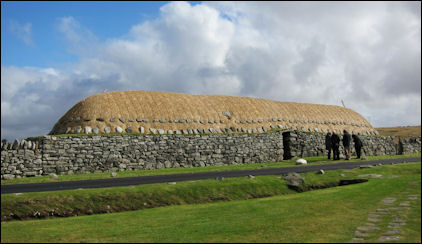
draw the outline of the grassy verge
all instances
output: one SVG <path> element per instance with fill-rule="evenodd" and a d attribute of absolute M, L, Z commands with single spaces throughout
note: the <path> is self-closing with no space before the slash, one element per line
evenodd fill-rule
<path fill-rule="evenodd" d="M 340 173 L 344 173 L 347 178 L 355 178 L 362 174 L 382 174 L 383 178 L 372 178 L 365 183 L 305 192 L 298 194 L 286 194 L 270 197 L 246 200 L 220 201 L 203 204 L 190 204 L 108 214 L 39 220 L 2 222 L 1 242 L 249 242 L 322 242 L 347 242 L 351 240 L 356 227 L 366 224 L 369 213 L 383 207 L 380 202 L 387 197 L 397 196 L 404 192 L 419 195 L 418 201 L 413 204 L 408 216 L 407 224 L 401 228 L 404 232 L 402 242 L 421 242 L 420 226 L 421 167 L 420 162 L 393 165 L 385 165 L 368 169 L 328 171 L 323 176 L 312 172 L 303 174 L 306 184 L 335 181 Z M 253 179 L 242 178 L 213 181 L 208 180 L 193 182 L 186 182 L 174 185 L 158 184 L 140 187 L 121 187 L 101 192 L 89 190 L 56 192 L 52 193 L 23 194 L 18 196 L 7 194 L 2 200 L 2 208 L 5 201 L 31 201 L 35 205 L 41 198 L 57 197 L 57 199 L 68 198 L 59 204 L 66 204 L 77 197 L 91 194 L 104 196 L 103 202 L 109 204 L 113 195 L 130 190 L 139 192 L 148 191 L 143 201 L 150 201 L 155 198 L 152 188 L 157 190 L 156 194 L 162 194 L 165 199 L 175 199 L 175 195 L 197 195 L 210 196 L 233 195 L 230 199 L 242 199 L 240 192 L 256 188 L 266 192 L 273 184 L 287 193 L 288 189 L 277 176 L 260 176 Z M 125 200 L 128 205 L 137 199 L 133 195 Z M 232 185 L 235 186 L 232 193 L 228 194 Z"/>
<path fill-rule="evenodd" d="M 86 215 L 152 208 L 169 205 L 175 205 L 210 202 L 218 200 L 223 200 L 227 201 L 295 193 L 296 192 L 288 188 L 286 183 L 281 176 L 257 176 L 254 180 L 247 177 L 228 178 L 223 181 L 211 180 L 187 181 L 171 185 L 166 183 L 121 187 L 101 188 L 45 192 L 6 194 L 1 194 L 1 213 L 2 221 L 17 219 L 44 218 L 54 216 L 62 217 Z M 358 177 L 357 173 L 348 173 L 344 176 L 340 176 L 341 169 L 337 171 L 328 171 L 323 175 L 318 175 L 314 172 L 304 173 L 305 181 L 303 185 L 295 190 L 304 191 L 335 186 L 343 179 L 352 179 Z"/>
<path fill-rule="evenodd" d="M 46 192 L 17 194 L 2 194 L 1 199 L 2 203 L 1 208 L 2 220 L 19 219 L 25 219 L 37 217 L 64 216 L 86 215 L 152 208 L 169 205 L 175 205 L 210 202 L 215 201 L 222 200 L 226 201 L 294 193 L 294 191 L 289 189 L 283 180 L 273 177 L 258 177 L 252 180 L 245 178 L 230 178 L 222 181 L 212 180 L 207 180 L 180 182 L 174 185 L 165 183 L 124 187 L 116 187 L 108 188 Z"/>
<path fill-rule="evenodd" d="M 129 177 L 140 176 L 161 175 L 168 174 L 191 173 L 202 172 L 221 171 L 249 169 L 257 169 L 265 167 L 284 167 L 295 166 L 295 159 L 274 163 L 259 163 L 243 164 L 224 166 L 210 166 L 204 167 L 182 168 L 169 168 L 165 169 L 143 170 L 125 171 L 117 172 L 117 177 Z M 12 180 L 1 180 L 1 185 L 12 184 L 39 183 L 50 182 L 69 181 L 84 180 L 103 179 L 110 178 L 110 172 L 104 173 L 75 174 L 69 175 L 60 175 L 57 179 L 53 179 L 49 176 L 29 177 L 10 179 Z M 338 161 L 327 160 L 326 156 L 318 156 L 314 157 L 305 157 L 309 164 L 323 164 L 338 163 Z M 371 160 L 398 158 L 415 157 L 420 157 L 422 153 L 414 153 L 414 154 L 386 156 L 368 156 L 367 159 Z M 346 162 L 362 161 L 358 159 L 353 159 Z"/>

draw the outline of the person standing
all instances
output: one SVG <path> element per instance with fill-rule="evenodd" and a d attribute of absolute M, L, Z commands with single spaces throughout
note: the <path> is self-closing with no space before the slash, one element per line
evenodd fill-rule
<path fill-rule="evenodd" d="M 326 150 L 328 150 L 328 158 L 329 160 L 331 156 L 332 146 L 331 138 L 331 134 L 332 133 L 328 132 L 325 137 L 325 142 Z"/>
<path fill-rule="evenodd" d="M 345 152 L 346 160 L 350 160 L 350 149 L 351 137 L 347 130 L 344 129 L 343 132 L 344 133 L 343 138 L 342 140 Z"/>
<path fill-rule="evenodd" d="M 340 139 L 338 135 L 333 131 L 331 138 L 331 142 L 333 153 L 333 160 L 338 160 L 340 159 L 339 154 L 339 149 Z"/>
<path fill-rule="evenodd" d="M 353 134 L 352 136 L 354 144 L 355 149 L 357 156 L 357 158 L 360 158 L 361 156 L 361 149 L 363 146 L 363 144 L 359 137 L 357 135 Z"/>

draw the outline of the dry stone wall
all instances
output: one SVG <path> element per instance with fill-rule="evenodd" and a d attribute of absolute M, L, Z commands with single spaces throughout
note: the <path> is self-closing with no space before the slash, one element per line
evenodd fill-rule
<path fill-rule="evenodd" d="M 309 133 L 297 131 L 289 132 L 290 140 L 291 157 L 301 157 L 318 156 L 327 155 L 327 150 L 325 150 L 325 134 L 319 133 Z M 395 142 L 395 138 L 391 136 L 383 137 L 385 136 L 364 136 L 360 135 L 359 137 L 363 143 L 362 152 L 366 155 L 376 156 L 377 155 L 393 155 L 398 154 L 398 146 Z M 419 138 L 419 144 L 412 141 L 407 141 L 404 143 L 407 148 L 411 148 L 413 149 L 406 150 L 405 153 L 416 152 L 421 152 L 420 145 L 420 136 Z M 356 156 L 353 140 L 351 141 L 351 154 Z M 340 155 L 344 157 L 344 148 L 340 140 Z M 417 144 L 419 147 L 419 151 L 418 150 Z"/>
<path fill-rule="evenodd" d="M 12 143 L 3 140 L 1 144 L 1 171 L 2 179 L 47 175 L 51 173 L 62 174 L 105 172 L 145 169 L 152 169 L 186 167 L 199 167 L 248 163 L 277 162 L 282 161 L 287 152 L 293 157 L 301 157 L 326 155 L 325 146 L 325 135 L 321 133 L 315 133 L 295 131 L 278 131 L 261 134 L 211 134 L 185 135 L 129 135 L 78 137 L 65 137 L 45 136 L 32 141 L 24 140 L 20 142 L 16 140 Z M 370 136 L 359 136 L 363 142 L 366 155 L 392 155 L 398 152 L 396 144 L 393 137 Z M 420 137 L 409 140 L 401 140 L 404 153 L 421 151 Z"/>
<path fill-rule="evenodd" d="M 410 138 L 399 138 L 399 153 L 401 154 L 405 154 L 421 152 L 421 137 L 412 137 Z"/>
<path fill-rule="evenodd" d="M 2 178 L 7 178 L 48 174 L 52 173 L 61 174 L 84 173 L 146 169 L 152 169 L 186 167 L 202 167 L 206 166 L 281 161 L 283 157 L 282 141 L 280 132 L 269 134 L 258 134 L 250 135 L 246 134 L 218 135 L 155 135 L 136 136 L 132 135 L 112 136 L 76 137 L 64 137 L 44 136 L 35 151 L 27 148 L 14 148 L 4 144 L 5 149 L 1 154 L 1 168 Z"/>

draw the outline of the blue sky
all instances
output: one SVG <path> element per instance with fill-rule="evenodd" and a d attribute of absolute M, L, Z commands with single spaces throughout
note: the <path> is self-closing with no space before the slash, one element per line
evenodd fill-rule
<path fill-rule="evenodd" d="M 159 14 L 159 8 L 167 2 L 161 1 L 142 2 L 130 1 L 121 1 L 117 2 L 109 1 L 100 2 L 84 1 L 76 1 L 72 2 L 64 1 L 10 1 L 12 2 L 1 2 L 1 30 L 2 56 L 1 60 L 3 65 L 28 66 L 36 66 L 40 67 L 53 66 L 59 63 L 73 62 L 77 60 L 78 56 L 66 51 L 66 41 L 62 36 L 58 29 L 58 25 L 60 18 L 72 16 L 74 18 L 86 28 L 92 30 L 96 36 L 101 41 L 125 35 L 132 25 L 147 20 L 156 18 Z M 14 25 L 21 27 L 28 23 L 31 23 L 31 28 L 30 39 L 32 40 L 31 44 L 25 43 L 12 27 Z"/>
<path fill-rule="evenodd" d="M 1 136 L 10 140 L 47 134 L 63 114 L 81 99 L 102 91 L 140 90 L 256 97 L 280 101 L 335 105 L 342 106 L 342 101 L 350 108 L 362 115 L 375 127 L 421 125 L 421 2 L 357 2 L 351 1 L 271 2 L 141 2 L 77 1 L 41 2 L 1 1 Z"/>

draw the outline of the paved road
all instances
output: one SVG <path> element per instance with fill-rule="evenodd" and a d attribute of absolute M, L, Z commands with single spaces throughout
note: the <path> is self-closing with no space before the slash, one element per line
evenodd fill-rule
<path fill-rule="evenodd" d="M 226 178 L 233 177 L 239 177 L 251 175 L 277 175 L 292 172 L 303 173 L 301 172 L 317 171 L 321 169 L 325 170 L 349 169 L 356 168 L 362 165 L 368 165 L 387 164 L 413 162 L 421 161 L 421 157 L 417 157 L 415 158 L 392 159 L 382 160 L 351 162 L 346 161 L 333 164 L 319 165 L 307 165 L 287 167 L 277 168 L 268 168 L 249 170 L 235 170 L 219 172 L 207 172 L 182 174 L 160 175 L 150 176 L 128 177 L 114 178 L 94 180 L 74 181 L 43 183 L 5 185 L 1 185 L 1 194 L 12 193 L 35 192 L 49 191 L 66 190 L 84 188 L 97 188 L 123 186 L 169 182 L 206 179 L 214 179 L 218 177 L 222 177 Z"/>

